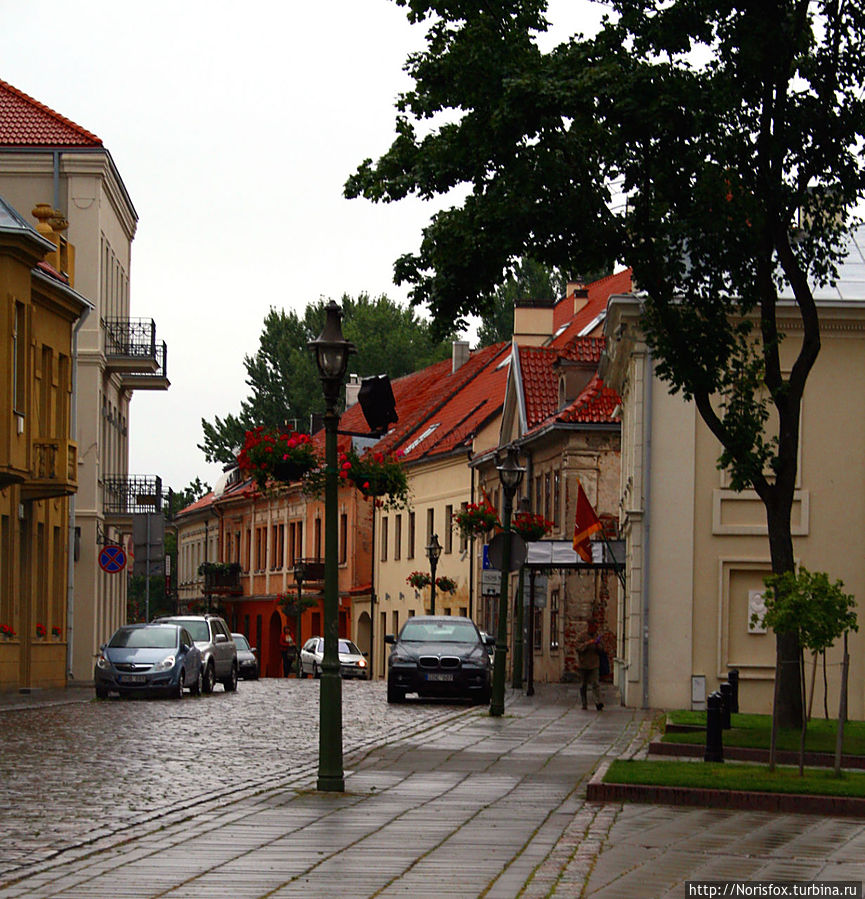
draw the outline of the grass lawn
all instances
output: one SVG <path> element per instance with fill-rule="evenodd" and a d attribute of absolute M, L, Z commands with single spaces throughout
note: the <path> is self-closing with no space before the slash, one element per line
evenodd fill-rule
<path fill-rule="evenodd" d="M 604 783 L 635 784 L 678 787 L 692 787 L 729 790 L 859 797 L 865 797 L 865 772 L 842 772 L 842 778 L 835 778 L 831 770 L 807 768 L 801 778 L 796 767 L 777 767 L 771 774 L 767 766 L 743 764 L 665 761 L 615 760 L 604 777 Z"/>
<path fill-rule="evenodd" d="M 727 746 L 769 749 L 772 716 L 751 714 L 731 714 L 731 729 L 723 731 L 723 744 Z M 806 739 L 806 751 L 835 753 L 837 721 L 821 719 L 811 719 L 808 725 Z M 849 721 L 845 723 L 843 753 L 851 755 L 865 755 L 865 721 Z M 705 726 L 706 711 L 677 710 L 667 713 L 668 720 L 673 723 Z M 776 748 L 798 752 L 800 736 L 799 730 L 778 730 Z M 662 738 L 664 742 L 683 743 L 705 745 L 705 735 L 702 731 L 686 733 L 666 733 Z"/>

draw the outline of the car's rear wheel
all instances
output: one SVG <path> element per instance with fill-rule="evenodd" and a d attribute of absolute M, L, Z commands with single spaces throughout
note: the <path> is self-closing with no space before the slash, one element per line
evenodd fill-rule
<path fill-rule="evenodd" d="M 405 691 L 396 687 L 388 680 L 387 691 L 387 703 L 402 703 L 405 699 Z"/>
<path fill-rule="evenodd" d="M 237 665 L 233 664 L 228 678 L 221 681 L 226 692 L 235 692 L 237 689 L 238 676 Z"/>
<path fill-rule="evenodd" d="M 313 663 L 312 670 L 312 674 L 313 678 L 318 678 L 320 677 L 320 673 L 318 669 L 317 665 L 314 661 Z"/>
<path fill-rule="evenodd" d="M 199 668 L 196 679 L 193 683 L 190 688 L 191 695 L 196 696 L 200 696 L 202 692 L 203 680 L 203 675 L 201 670 L 199 666 Z"/>
<path fill-rule="evenodd" d="M 171 697 L 178 700 L 183 698 L 185 671 L 181 670 L 176 686 L 171 690 Z"/>
<path fill-rule="evenodd" d="M 211 662 L 206 665 L 203 677 L 202 689 L 205 694 L 211 694 L 215 685 L 215 673 L 213 663 Z"/>

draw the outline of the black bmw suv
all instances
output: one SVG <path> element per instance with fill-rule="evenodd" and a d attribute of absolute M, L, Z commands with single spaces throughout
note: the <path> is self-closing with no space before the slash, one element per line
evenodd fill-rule
<path fill-rule="evenodd" d="M 494 642 L 492 637 L 482 638 L 474 622 L 467 618 L 454 616 L 414 616 L 407 621 L 398 635 L 386 634 L 385 641 L 393 646 L 388 662 L 387 698 L 389 703 L 401 702 L 407 693 L 417 693 L 421 696 L 438 696 L 467 698 L 479 704 L 490 702 L 491 680 L 491 665 L 487 646 Z"/>

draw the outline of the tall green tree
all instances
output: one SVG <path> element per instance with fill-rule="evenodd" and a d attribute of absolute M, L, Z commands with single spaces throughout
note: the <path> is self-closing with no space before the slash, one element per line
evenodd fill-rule
<path fill-rule="evenodd" d="M 618 259 L 628 263 L 646 297 L 644 327 L 662 378 L 695 405 L 722 448 L 719 463 L 729 469 L 735 488 L 753 487 L 765 505 L 773 572 L 793 570 L 791 519 L 802 394 L 820 348 L 820 325 L 812 289 L 835 278 L 852 210 L 865 191 L 862 144 L 865 127 L 865 6 L 850 0 L 769 0 L 763 3 L 711 3 L 706 0 L 611 0 L 611 14 L 594 37 L 577 36 L 543 53 L 535 38 L 546 29 L 546 0 L 502 0 L 494 5 L 462 0 L 396 0 L 412 22 L 426 26 L 426 43 L 405 65 L 414 86 L 397 99 L 396 139 L 379 161 L 365 160 L 346 183 L 346 196 L 389 202 L 414 194 L 430 198 L 462 185 L 466 199 L 435 215 L 424 231 L 420 250 L 395 261 L 396 281 L 411 284 L 412 302 L 426 304 L 440 327 L 489 308 L 490 287 L 503 283 L 517 259 L 527 256 L 565 271 L 585 271 Z M 796 634 L 777 637 L 781 662 L 780 719 L 783 727 L 801 724 Z M 777 309 L 782 282 L 793 292 L 803 335 L 789 369 L 780 365 Z"/>
<path fill-rule="evenodd" d="M 489 308 L 478 330 L 478 343 L 480 347 L 488 346 L 501 341 L 509 341 L 513 335 L 515 303 L 520 300 L 553 300 L 562 297 L 567 281 L 557 273 L 531 259 L 527 258 L 520 261 L 515 267 L 513 272 L 493 293 Z"/>
<path fill-rule="evenodd" d="M 265 318 L 257 352 L 244 358 L 249 394 L 241 403 L 240 412 L 214 417 L 212 422 L 202 419 L 204 442 L 198 445 L 209 462 L 232 463 L 243 442 L 245 431 L 254 426 L 277 427 L 289 422 L 299 430 L 308 430 L 311 413 L 322 410 L 323 398 L 318 371 L 307 343 L 320 335 L 324 324 L 326 300 L 322 298 L 306 307 L 302 317 L 293 311 L 271 309 Z M 342 298 L 344 337 L 355 344 L 358 352 L 350 358 L 349 371 L 363 376 L 385 374 L 397 378 L 448 356 L 451 348 L 442 338 L 434 337 L 429 323 L 419 317 L 413 309 L 401 306 L 383 295 L 375 298 L 362 294 L 355 299 L 345 294 Z M 438 331 L 448 339 L 455 333 L 452 326 Z"/>

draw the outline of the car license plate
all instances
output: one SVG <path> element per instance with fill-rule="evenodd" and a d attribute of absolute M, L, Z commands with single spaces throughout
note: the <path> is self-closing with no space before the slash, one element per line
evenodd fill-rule
<path fill-rule="evenodd" d="M 123 683 L 137 684 L 141 684 L 146 683 L 146 675 L 124 675 L 120 678 Z"/>
<path fill-rule="evenodd" d="M 454 675 L 450 673 L 434 673 L 427 673 L 426 677 L 427 681 L 449 682 L 454 680 Z"/>

